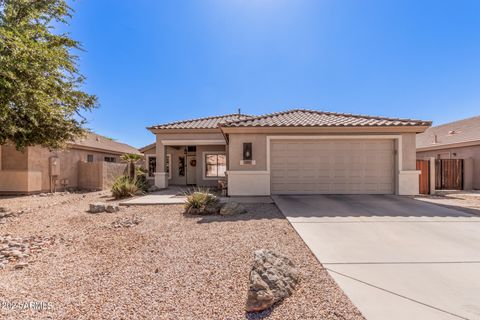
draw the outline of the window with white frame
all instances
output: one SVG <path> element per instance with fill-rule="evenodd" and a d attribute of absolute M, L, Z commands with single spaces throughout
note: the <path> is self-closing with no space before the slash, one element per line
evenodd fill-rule
<path fill-rule="evenodd" d="M 208 179 L 209 178 L 213 179 L 216 178 L 225 177 L 226 167 L 226 157 L 225 153 L 206 152 L 204 155 L 204 178 Z"/>
<path fill-rule="evenodd" d="M 148 176 L 149 178 L 153 178 L 156 171 L 156 156 L 150 155 L 148 155 L 146 156 L 147 160 L 147 164 Z M 166 161 L 166 171 L 168 174 L 169 179 L 171 179 L 171 172 L 170 168 L 171 160 L 171 155 L 169 154 L 167 154 Z"/>

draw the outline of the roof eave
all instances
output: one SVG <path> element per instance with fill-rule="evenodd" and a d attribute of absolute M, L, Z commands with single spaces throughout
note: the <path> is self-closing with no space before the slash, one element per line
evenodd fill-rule
<path fill-rule="evenodd" d="M 207 133 L 211 132 L 212 133 L 221 133 L 219 128 L 182 128 L 184 129 L 177 128 L 173 129 L 171 128 L 155 128 L 151 127 L 147 129 L 154 134 L 163 133 L 194 133 L 198 132 Z"/>
<path fill-rule="evenodd" d="M 471 140 L 473 141 L 468 141 L 452 143 L 444 144 L 438 144 L 429 146 L 417 147 L 417 152 L 430 151 L 446 149 L 455 148 L 465 147 L 474 146 L 480 145 L 480 140 Z"/>
<path fill-rule="evenodd" d="M 232 133 L 244 131 L 257 131 L 261 132 L 278 131 L 307 131 L 330 132 L 386 132 L 393 133 L 391 132 L 406 133 L 423 133 L 430 125 L 403 125 L 401 126 L 221 126 L 222 132 L 227 133 Z"/>

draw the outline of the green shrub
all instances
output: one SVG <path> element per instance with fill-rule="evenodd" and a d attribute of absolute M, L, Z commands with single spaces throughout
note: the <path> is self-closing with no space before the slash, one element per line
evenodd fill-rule
<path fill-rule="evenodd" d="M 198 187 L 200 188 L 195 188 L 191 191 L 186 194 L 187 197 L 185 205 L 185 209 L 187 210 L 191 208 L 198 209 L 203 209 L 209 206 L 217 204 L 219 200 L 214 194 L 212 194 L 208 188 L 204 188 Z"/>
<path fill-rule="evenodd" d="M 142 188 L 142 183 L 138 178 L 138 177 L 132 180 L 127 176 L 122 176 L 118 178 L 113 184 L 111 190 L 112 194 L 115 199 L 119 199 L 123 198 L 132 197 L 136 195 L 140 195 L 144 193 L 143 186 Z"/>
<path fill-rule="evenodd" d="M 143 193 L 145 193 L 148 191 L 149 187 L 149 186 L 146 174 L 141 173 L 143 174 L 138 174 L 136 177 L 136 184 Z"/>

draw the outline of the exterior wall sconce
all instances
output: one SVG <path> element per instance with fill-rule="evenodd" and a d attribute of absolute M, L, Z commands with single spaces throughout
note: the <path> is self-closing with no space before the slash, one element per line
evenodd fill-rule
<path fill-rule="evenodd" d="M 253 159 L 252 143 L 250 142 L 245 142 L 247 143 L 243 143 L 243 149 L 242 160 L 240 161 L 240 165 L 247 165 L 245 164 L 256 165 L 255 160 L 251 160 Z"/>

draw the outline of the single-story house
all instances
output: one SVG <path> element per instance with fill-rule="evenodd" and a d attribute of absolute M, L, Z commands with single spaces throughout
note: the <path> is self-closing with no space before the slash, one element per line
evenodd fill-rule
<path fill-rule="evenodd" d="M 68 144 L 65 150 L 56 151 L 37 146 L 28 147 L 22 151 L 17 150 L 14 145 L 8 144 L 0 145 L 0 194 L 25 194 L 43 192 L 58 191 L 70 188 L 104 189 L 110 181 L 124 172 L 125 164 L 120 164 L 120 156 L 126 153 L 133 153 L 140 154 L 137 149 L 126 144 L 120 143 L 106 137 L 93 133 L 88 133 L 86 136 Z"/>
<path fill-rule="evenodd" d="M 417 135 L 417 159 L 427 158 L 444 159 L 464 159 L 464 189 L 480 189 L 480 116 L 469 118 L 429 128 L 423 133 Z"/>
<path fill-rule="evenodd" d="M 170 184 L 215 186 L 224 178 L 227 182 L 229 195 L 313 194 L 389 194 L 408 195 L 417 194 L 419 189 L 419 172 L 416 168 L 416 134 L 423 132 L 432 124 L 428 121 L 367 116 L 298 109 L 258 116 L 234 114 L 195 119 L 157 125 L 148 128 L 156 137 L 156 142 L 139 150 L 146 155 L 149 175 L 157 187 L 164 188 Z"/>

